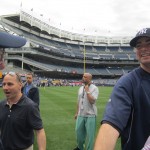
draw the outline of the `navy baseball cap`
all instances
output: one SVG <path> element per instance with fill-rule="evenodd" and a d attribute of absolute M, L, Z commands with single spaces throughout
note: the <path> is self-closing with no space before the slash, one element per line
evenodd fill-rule
<path fill-rule="evenodd" d="M 26 43 L 26 39 L 19 36 L 12 35 L 8 33 L 0 31 L 0 48 L 18 48 L 24 46 Z"/>
<path fill-rule="evenodd" d="M 130 42 L 130 46 L 132 47 L 136 47 L 136 44 L 139 38 L 140 39 L 142 37 L 150 37 L 150 28 L 143 28 L 145 29 L 141 29 L 136 35 Z"/>

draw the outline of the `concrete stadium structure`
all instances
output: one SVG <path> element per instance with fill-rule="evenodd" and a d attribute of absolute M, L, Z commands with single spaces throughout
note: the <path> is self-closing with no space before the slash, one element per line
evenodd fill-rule
<path fill-rule="evenodd" d="M 92 73 L 95 78 L 115 78 L 127 73 L 139 65 L 138 61 L 136 60 L 133 48 L 129 47 L 129 42 L 132 37 L 113 37 L 97 36 L 77 34 L 62 30 L 58 28 L 52 26 L 46 23 L 26 12 L 22 10 L 19 12 L 21 13 L 2 16 L 0 18 L 0 22 L 1 30 L 24 37 L 28 40 L 27 44 L 23 47 L 19 49 L 6 49 L 5 58 L 5 62 L 6 66 L 18 67 L 25 71 L 31 71 L 41 76 L 45 76 L 59 78 L 80 78 L 84 71 Z"/>

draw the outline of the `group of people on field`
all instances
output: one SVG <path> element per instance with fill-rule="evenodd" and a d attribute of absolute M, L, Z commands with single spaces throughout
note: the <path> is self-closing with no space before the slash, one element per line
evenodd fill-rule
<path fill-rule="evenodd" d="M 97 136 L 95 141 L 97 108 L 96 104 L 99 94 L 99 90 L 97 86 L 92 83 L 92 74 L 88 73 L 84 73 L 82 79 L 83 85 L 79 87 L 78 94 L 77 107 L 75 115 L 76 123 L 76 127 L 75 129 L 76 133 L 77 145 L 73 150 L 114 150 L 119 137 L 121 137 L 121 146 L 123 150 L 147 150 L 150 146 L 150 105 L 150 33 L 150 28 L 144 28 L 138 32 L 134 38 L 130 42 L 130 46 L 135 49 L 136 56 L 140 64 L 138 68 L 136 68 L 127 74 L 122 76 L 115 85 L 106 106 Z M 7 72 L 3 79 L 2 85 L 3 91 L 6 97 L 4 100 L 0 101 L 0 150 L 33 150 L 34 138 L 34 131 L 36 134 L 37 144 L 39 150 L 46 150 L 46 136 L 41 116 L 40 115 L 40 107 L 39 89 L 32 83 L 33 79 L 33 74 L 29 72 L 26 76 L 26 83 L 23 85 L 19 74 L 14 72 Z M 19 48 L 26 44 L 26 39 L 3 32 L 0 32 L 0 67 L 2 70 L 4 66 L 3 57 L 5 48 Z"/>

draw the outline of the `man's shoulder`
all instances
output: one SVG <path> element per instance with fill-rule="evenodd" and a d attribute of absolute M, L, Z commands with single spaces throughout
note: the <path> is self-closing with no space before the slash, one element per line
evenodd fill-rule
<path fill-rule="evenodd" d="M 135 79 L 137 81 L 138 79 L 138 82 L 140 77 L 141 79 L 141 75 L 139 74 L 141 74 L 141 70 L 143 70 L 139 67 L 137 68 L 136 68 L 130 72 L 122 76 L 119 80 L 122 82 L 129 82 L 127 81 L 133 82 Z"/>
<path fill-rule="evenodd" d="M 28 97 L 24 95 L 23 94 L 22 99 L 20 105 L 22 105 L 22 104 L 27 106 L 31 106 L 31 107 L 35 105 L 35 103 Z"/>
<path fill-rule="evenodd" d="M 23 94 L 20 100 L 21 102 L 26 103 L 32 103 L 32 101 L 29 97 L 24 94 Z"/>
<path fill-rule="evenodd" d="M 84 85 L 82 85 L 78 88 L 80 89 L 83 89 Z"/>
<path fill-rule="evenodd" d="M 0 105 L 2 105 L 6 104 L 6 99 L 2 99 L 4 100 L 0 100 Z"/>
<path fill-rule="evenodd" d="M 32 82 L 30 89 L 31 90 L 38 90 L 38 87 L 34 84 Z"/>
<path fill-rule="evenodd" d="M 93 88 L 99 88 L 94 84 L 92 83 L 90 86 Z"/>

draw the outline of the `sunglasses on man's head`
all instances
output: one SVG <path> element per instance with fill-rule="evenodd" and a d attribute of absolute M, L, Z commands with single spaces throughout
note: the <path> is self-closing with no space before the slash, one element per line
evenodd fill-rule
<path fill-rule="evenodd" d="M 6 72 L 5 75 L 9 74 L 11 76 L 15 76 L 16 75 L 18 81 L 21 82 L 22 82 L 21 79 L 20 75 L 19 74 L 12 71 L 8 72 Z"/>

